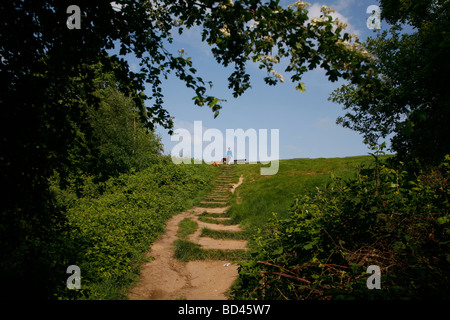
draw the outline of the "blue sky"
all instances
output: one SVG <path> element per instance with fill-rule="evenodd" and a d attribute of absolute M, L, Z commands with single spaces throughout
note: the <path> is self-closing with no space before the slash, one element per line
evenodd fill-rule
<path fill-rule="evenodd" d="M 193 104 L 192 98 L 195 94 L 174 76 L 168 79 L 162 86 L 165 97 L 165 107 L 174 118 L 176 128 L 185 128 L 193 133 L 194 121 L 202 121 L 203 128 L 217 128 L 225 134 L 225 129 L 269 129 L 279 129 L 279 159 L 357 156 L 367 154 L 369 150 L 358 133 L 341 127 L 335 124 L 336 118 L 344 114 L 342 106 L 328 101 L 329 94 L 345 82 L 330 83 L 322 70 L 316 69 L 305 74 L 303 80 L 306 86 L 306 93 L 301 93 L 295 90 L 296 84 L 291 83 L 289 74 L 284 74 L 285 82 L 274 86 L 265 85 L 263 78 L 268 74 L 254 65 L 247 68 L 251 76 L 252 88 L 238 98 L 234 98 L 227 86 L 227 79 L 231 72 L 215 62 L 208 45 L 201 42 L 200 29 L 193 28 L 179 36 L 174 34 L 175 40 L 171 46 L 173 50 L 185 49 L 186 55 L 192 57 L 193 65 L 204 80 L 213 82 L 214 88 L 207 93 L 226 100 L 218 117 L 214 119 L 212 111 L 207 107 L 199 107 Z M 366 12 L 367 6 L 380 4 L 374 0 L 335 0 L 318 2 L 310 1 L 309 11 L 312 17 L 319 17 L 321 4 L 335 8 L 338 19 L 349 24 L 347 32 L 357 34 L 362 42 L 375 31 L 367 29 L 366 22 L 369 16 Z M 157 128 L 157 133 L 161 135 L 166 155 L 170 153 L 171 149 L 179 142 L 173 142 L 165 129 Z M 281 1 L 281 6 L 287 6 L 295 1 Z M 138 67 L 136 61 L 130 60 L 131 69 Z M 382 22 L 381 29 L 386 28 L 386 24 Z M 282 73 L 283 68 L 279 67 L 277 71 Z M 203 141 L 203 148 L 209 143 Z"/>

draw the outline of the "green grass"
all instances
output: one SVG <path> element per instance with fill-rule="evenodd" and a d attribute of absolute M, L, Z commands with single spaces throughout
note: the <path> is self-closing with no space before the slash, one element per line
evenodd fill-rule
<path fill-rule="evenodd" d="M 229 220 L 216 220 L 216 219 L 203 216 L 199 216 L 198 218 L 200 222 L 201 221 L 206 223 L 217 224 L 228 225 L 232 225 L 237 224 L 233 219 Z"/>
<path fill-rule="evenodd" d="M 201 214 L 199 215 L 202 217 L 209 217 L 213 218 L 222 217 L 230 217 L 231 215 L 231 214 L 227 212 L 221 213 L 212 213 L 205 211 Z"/>
<path fill-rule="evenodd" d="M 188 235 L 192 234 L 193 233 L 198 229 L 198 223 L 188 218 L 186 218 L 181 221 L 180 222 L 178 226 L 177 236 L 182 239 L 186 239 Z"/>
<path fill-rule="evenodd" d="M 247 259 L 247 254 L 246 250 L 229 250 L 207 249 L 202 249 L 200 245 L 193 243 L 189 241 L 179 239 L 175 241 L 175 250 L 174 257 L 179 260 L 184 262 L 196 260 L 219 260 L 238 261 Z"/>
<path fill-rule="evenodd" d="M 227 202 L 224 201 L 224 203 L 204 203 L 198 204 L 199 207 L 206 208 L 210 208 L 223 207 L 227 206 Z"/>
<path fill-rule="evenodd" d="M 227 239 L 242 240 L 246 240 L 248 236 L 248 233 L 243 231 L 239 232 L 226 231 L 222 231 L 214 230 L 206 228 L 202 228 L 200 236 L 205 237 L 209 237 L 215 239 Z"/>
<path fill-rule="evenodd" d="M 322 187 L 331 181 L 331 173 L 346 178 L 355 176 L 359 166 L 375 164 L 372 156 L 358 156 L 357 157 L 335 158 L 303 159 L 280 160 L 278 173 L 271 176 L 260 176 L 260 164 L 245 164 L 235 165 L 234 168 L 238 176 L 244 175 L 244 182 L 231 197 L 232 204 L 229 210 L 234 222 L 240 223 L 244 230 L 255 232 L 257 228 L 262 227 L 272 216 L 275 211 L 282 218 L 287 217 L 289 209 L 297 195 L 316 191 L 316 187 Z"/>

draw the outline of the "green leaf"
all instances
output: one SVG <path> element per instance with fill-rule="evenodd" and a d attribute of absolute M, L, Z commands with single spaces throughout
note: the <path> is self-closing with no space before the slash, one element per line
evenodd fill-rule
<path fill-rule="evenodd" d="M 306 92 L 306 88 L 303 82 L 301 83 L 297 86 L 296 87 L 295 89 L 303 93 Z"/>
<path fill-rule="evenodd" d="M 277 249 L 273 251 L 273 254 L 278 255 L 282 254 L 283 252 L 283 247 L 278 247 Z"/>
<path fill-rule="evenodd" d="M 359 264 L 353 263 L 352 265 L 351 263 L 351 267 L 350 265 L 352 271 L 354 274 L 358 274 L 361 267 L 361 265 Z"/>
<path fill-rule="evenodd" d="M 309 243 L 302 247 L 304 248 L 302 249 L 309 250 L 313 249 L 313 247 L 315 243 L 316 242 L 311 242 Z"/>

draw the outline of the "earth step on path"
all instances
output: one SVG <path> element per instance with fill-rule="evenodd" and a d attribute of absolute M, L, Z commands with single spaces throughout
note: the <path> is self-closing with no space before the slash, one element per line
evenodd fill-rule
<path fill-rule="evenodd" d="M 221 201 L 201 201 L 199 205 L 199 206 L 204 208 L 215 207 L 223 207 L 227 206 L 227 202 Z"/>
<path fill-rule="evenodd" d="M 215 194 L 208 196 L 203 199 L 217 199 L 228 200 L 229 198 L 229 196 L 225 194 Z"/>
<path fill-rule="evenodd" d="M 200 205 L 170 218 L 166 226 L 166 232 L 154 242 L 149 253 L 154 259 L 144 264 L 141 270 L 140 281 L 128 291 L 128 298 L 138 300 L 172 300 L 176 299 L 197 300 L 227 300 L 226 292 L 237 278 L 238 272 L 238 266 L 229 263 L 233 261 L 211 260 L 201 260 L 182 262 L 173 257 L 174 242 L 178 239 L 177 232 L 179 224 L 185 217 L 197 222 L 198 228 L 196 232 L 187 237 L 189 241 L 199 244 L 204 249 L 227 250 L 246 250 L 247 240 L 219 239 L 213 239 L 209 237 L 202 237 L 201 233 L 204 228 L 216 231 L 241 232 L 239 225 L 228 225 L 204 222 L 198 219 L 205 212 L 216 215 L 225 214 L 229 207 L 227 203 L 228 198 L 243 181 L 242 175 L 237 183 L 233 184 L 230 177 L 233 173 L 233 169 L 224 165 L 222 174 L 216 183 L 216 187 L 212 193 L 202 201 L 204 206 Z M 226 216 L 213 218 L 217 221 L 231 220 Z"/>
<path fill-rule="evenodd" d="M 211 194 L 206 196 L 205 198 L 220 198 L 220 197 L 228 199 L 231 194 L 231 188 L 230 191 L 218 192 L 211 193 Z"/>
<path fill-rule="evenodd" d="M 202 237 L 201 232 L 203 228 L 207 228 L 212 230 L 219 231 L 239 232 L 243 230 L 241 230 L 238 225 L 231 225 L 227 226 L 218 224 L 212 224 L 198 220 L 198 215 L 193 220 L 197 222 L 199 227 L 196 232 L 192 234 L 188 237 L 189 241 L 196 243 L 200 245 L 205 249 L 217 249 L 222 250 L 226 248 L 226 250 L 247 250 L 247 240 L 218 239 L 214 239 L 207 237 Z M 231 219 L 229 218 L 221 218 L 224 219 Z"/>
<path fill-rule="evenodd" d="M 216 221 L 219 223 L 222 221 L 229 221 L 232 219 L 229 217 L 209 217 L 209 219 Z"/>
<path fill-rule="evenodd" d="M 213 193 L 205 197 L 206 198 L 223 198 L 228 199 L 230 194 L 229 194 L 226 192 L 216 192 L 214 193 Z"/>
<path fill-rule="evenodd" d="M 212 198 L 217 199 L 222 198 L 222 200 L 227 200 L 229 199 L 229 195 L 223 194 L 213 194 L 215 195 L 211 195 L 204 198 L 205 199 L 214 199 Z"/>
<path fill-rule="evenodd" d="M 196 207 L 198 208 L 194 208 L 194 213 L 199 214 L 201 214 L 206 211 L 206 212 L 211 213 L 225 213 L 225 211 L 230 207 L 220 207 L 206 208 Z"/>
<path fill-rule="evenodd" d="M 214 197 L 210 197 L 212 198 L 206 198 L 205 201 L 208 202 L 224 202 L 228 203 L 228 198 Z"/>
<path fill-rule="evenodd" d="M 207 208 L 212 207 L 223 207 L 227 205 L 229 197 L 231 193 L 233 180 L 232 171 L 228 168 L 223 170 L 221 174 L 216 180 L 216 186 L 211 194 L 205 197 L 199 204 L 199 206 Z"/>
<path fill-rule="evenodd" d="M 222 202 L 227 202 L 228 198 L 226 197 L 207 197 L 209 198 L 205 198 L 205 201 Z"/>
<path fill-rule="evenodd" d="M 214 239 L 207 237 L 201 236 L 201 232 L 204 227 L 215 231 L 240 232 L 243 230 L 237 225 L 226 225 L 219 222 L 224 221 L 229 221 L 232 219 L 228 217 L 207 217 L 212 221 L 217 221 L 218 223 L 210 223 L 199 220 L 199 214 L 192 217 L 192 219 L 197 222 L 198 226 L 197 231 L 188 237 L 189 241 L 199 244 L 203 249 L 236 250 L 247 250 L 247 240 L 221 239 Z M 241 184 L 244 178 L 241 176 L 238 183 L 233 185 L 233 180 L 231 176 L 224 177 L 223 173 L 216 181 L 216 187 L 212 193 L 204 199 L 204 201 L 200 202 L 200 206 L 211 206 L 215 204 L 216 208 L 210 207 L 200 213 L 200 214 L 206 211 L 208 213 L 225 213 L 226 210 L 217 211 L 218 208 L 227 206 L 227 201 L 237 186 Z"/>

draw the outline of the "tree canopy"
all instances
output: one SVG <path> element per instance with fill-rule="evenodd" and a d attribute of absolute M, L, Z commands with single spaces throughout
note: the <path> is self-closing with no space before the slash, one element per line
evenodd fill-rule
<path fill-rule="evenodd" d="M 210 45 L 213 56 L 220 65 L 234 67 L 228 77 L 228 87 L 237 98 L 252 86 L 247 63 L 255 63 L 268 73 L 264 81 L 271 86 L 285 80 L 277 70 L 283 60 L 287 62 L 285 71 L 301 93 L 306 88 L 301 78 L 307 71 L 319 67 L 325 70 L 329 81 L 342 79 L 350 81 L 333 94 L 332 99 L 343 104 L 348 113 L 338 122 L 362 133 L 370 142 L 393 133 L 393 148 L 401 155 L 416 157 L 432 163 L 449 151 L 449 105 L 448 78 L 450 66 L 447 56 L 449 51 L 449 2 L 436 0 L 408 1 L 381 0 L 382 17 L 395 26 L 362 44 L 355 35 L 346 32 L 346 24 L 332 17 L 333 8 L 322 6 L 320 17 L 308 18 L 308 2 L 298 1 L 284 8 L 278 0 L 213 1 L 209 0 L 148 1 L 120 0 L 113 2 L 79 0 L 76 5 L 80 8 L 80 29 L 67 28 L 69 1 L 10 0 L 0 2 L 0 75 L 2 116 L 0 120 L 0 165 L 2 176 L 0 246 L 9 249 L 0 256 L 1 273 L 37 290 L 39 295 L 47 294 L 46 274 L 50 274 L 51 249 L 40 244 L 57 239 L 64 217 L 49 189 L 49 179 L 57 172 L 65 183 L 80 173 L 97 174 L 99 179 L 139 167 L 162 148 L 152 131 L 157 125 L 172 131 L 173 118 L 164 107 L 163 81 L 172 73 L 192 91 L 194 106 L 207 106 L 217 118 L 224 102 L 221 98 L 210 95 L 211 82 L 199 75 L 195 67 L 195 58 L 179 51 L 169 51 L 167 44 L 173 42 L 175 33 L 182 35 L 187 28 L 200 26 L 202 40 Z M 124 57 L 131 53 L 140 60 L 139 71 L 132 71 Z M 409 33 L 401 33 L 401 23 L 410 25 L 414 30 Z M 117 55 L 108 55 L 114 47 L 119 50 Z M 150 88 L 151 93 L 148 97 L 143 93 L 145 88 Z"/>
<path fill-rule="evenodd" d="M 284 80 L 274 66 L 284 58 L 289 59 L 287 70 L 300 91 L 305 90 L 301 79 L 304 72 L 319 66 L 325 69 L 330 80 L 334 81 L 339 78 L 360 81 L 370 67 L 369 56 L 352 36 L 345 32 L 345 24 L 330 17 L 332 10 L 324 5 L 321 17 L 309 20 L 307 14 L 307 3 L 299 0 L 287 8 L 280 7 L 279 1 L 244 0 L 240 1 L 140 1 L 124 0 L 115 2 L 113 7 L 109 1 L 77 1 L 76 5 L 80 8 L 80 30 L 67 27 L 69 1 L 12 0 L 0 2 L 0 75 L 2 116 L 0 120 L 0 160 L 2 192 L 0 225 L 1 229 L 0 246 L 9 249 L 1 254 L 1 271 L 7 291 L 27 286 L 30 295 L 45 296 L 51 292 L 51 284 L 45 280 L 54 270 L 51 247 L 41 244 L 57 241 L 64 217 L 49 189 L 49 178 L 57 172 L 63 181 L 80 172 L 93 172 L 96 163 L 103 163 L 104 175 L 135 165 L 123 160 L 130 159 L 123 153 L 130 136 L 125 134 L 114 136 L 107 142 L 102 141 L 101 130 L 112 130 L 117 123 L 110 121 L 121 105 L 133 105 L 142 123 L 150 130 L 159 125 L 171 131 L 173 119 L 164 108 L 164 95 L 161 88 L 162 81 L 172 72 L 193 91 L 194 105 L 210 107 L 216 117 L 223 103 L 221 99 L 208 94 L 210 82 L 197 75 L 194 59 L 179 52 L 170 52 L 164 45 L 173 41 L 173 32 L 183 33 L 186 27 L 201 26 L 203 41 L 208 43 L 217 62 L 225 66 L 234 65 L 234 70 L 228 77 L 229 87 L 236 98 L 252 86 L 246 68 L 248 62 L 254 62 L 267 71 L 266 82 L 271 85 Z M 99 74 L 113 74 L 115 83 L 110 89 L 105 88 L 106 96 L 98 93 Z M 124 57 L 133 53 L 140 61 L 140 70 L 133 73 Z M 120 55 L 109 56 L 108 52 L 117 46 Z M 129 110 L 114 119 L 130 119 Z M 143 93 L 145 85 L 152 89 L 148 98 Z M 97 112 L 105 117 L 94 119 L 92 114 Z"/>
<path fill-rule="evenodd" d="M 448 124 L 450 117 L 450 93 L 448 89 L 450 66 L 448 55 L 450 51 L 450 1 L 426 1 L 404 2 L 388 0 L 381 0 L 382 18 L 394 26 L 373 37 L 369 38 L 364 45 L 374 56 L 375 68 L 376 72 L 359 83 L 351 83 L 343 86 L 334 92 L 331 97 L 333 101 L 341 103 L 348 112 L 345 116 L 337 119 L 343 126 L 361 132 L 368 141 L 376 143 L 378 139 L 392 135 L 392 148 L 403 161 L 416 159 L 425 164 L 438 164 L 450 150 L 449 138 L 450 132 Z M 405 28 L 412 29 L 406 33 Z"/>

